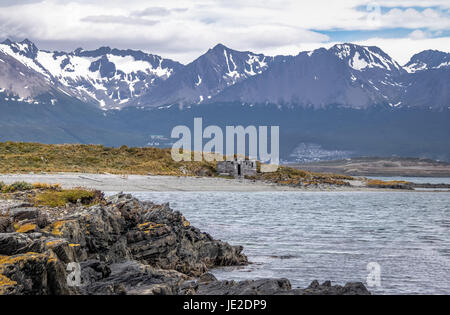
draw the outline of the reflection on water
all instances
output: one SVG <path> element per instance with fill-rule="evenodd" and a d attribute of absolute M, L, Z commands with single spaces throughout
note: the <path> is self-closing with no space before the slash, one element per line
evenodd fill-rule
<path fill-rule="evenodd" d="M 450 193 L 406 192 L 272 192 L 250 193 L 215 192 L 148 192 L 133 194 L 138 198 L 159 203 L 170 202 L 171 207 L 182 212 L 191 223 L 215 237 L 236 245 L 243 245 L 245 253 L 253 264 L 240 268 L 222 268 L 213 271 L 219 279 L 234 279 L 238 280 L 254 278 L 281 277 L 289 278 L 294 287 L 305 287 L 314 279 L 321 281 L 329 280 L 342 284 L 349 281 L 366 281 L 368 273 L 366 269 L 369 262 L 376 262 L 381 265 L 381 288 L 370 288 L 376 294 L 394 293 L 401 294 L 411 293 L 450 294 Z"/>

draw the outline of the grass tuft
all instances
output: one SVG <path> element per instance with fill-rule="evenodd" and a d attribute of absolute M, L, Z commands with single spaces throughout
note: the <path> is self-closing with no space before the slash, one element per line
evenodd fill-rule
<path fill-rule="evenodd" d="M 84 205 L 92 205 L 100 202 L 103 198 L 101 192 L 82 189 L 71 189 L 69 190 L 53 191 L 49 190 L 37 194 L 35 198 L 35 204 L 39 206 L 59 207 L 63 207 L 67 204 L 75 204 L 79 202 Z"/>
<path fill-rule="evenodd" d="M 2 182 L 3 183 L 0 183 L 1 192 L 6 193 L 11 193 L 19 191 L 26 191 L 33 190 L 34 186 L 30 184 L 25 182 L 16 182 L 10 185 L 7 185 Z"/>
<path fill-rule="evenodd" d="M 56 184 L 38 183 L 33 183 L 32 185 L 34 189 L 43 190 L 50 190 L 61 191 L 62 189 L 61 185 L 60 184 Z"/>

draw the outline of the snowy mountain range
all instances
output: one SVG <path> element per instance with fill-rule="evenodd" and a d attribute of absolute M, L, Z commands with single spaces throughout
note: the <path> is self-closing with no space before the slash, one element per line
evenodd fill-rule
<path fill-rule="evenodd" d="M 208 50 L 208 52 L 192 62 L 163 82 L 153 91 L 138 101 L 138 105 L 160 105 L 178 103 L 182 105 L 198 104 L 210 99 L 228 87 L 232 86 L 249 78 L 260 74 L 268 69 L 275 62 L 275 58 L 249 52 L 241 52 L 229 49 L 220 43 L 212 49 Z"/>
<path fill-rule="evenodd" d="M 0 46 L 0 68 L 2 62 L 11 66 L 12 63 L 18 64 L 8 71 L 2 71 L 0 75 L 0 88 L 10 93 L 19 99 L 30 100 L 46 90 L 42 86 L 48 86 L 47 91 L 56 97 L 55 92 L 51 91 L 50 87 L 85 102 L 94 103 L 105 109 L 120 108 L 150 91 L 159 82 L 168 78 L 183 67 L 180 63 L 154 55 L 144 53 L 140 51 L 112 49 L 108 47 L 103 47 L 93 51 L 78 49 L 70 53 L 39 50 L 31 41 L 25 40 L 19 43 L 6 40 Z M 31 76 L 41 78 L 39 82 L 28 82 L 22 78 Z"/>
<path fill-rule="evenodd" d="M 423 107 L 435 109 L 448 108 L 450 104 L 450 54 L 431 50 L 414 55 L 406 65 L 402 66 L 377 47 L 368 47 L 351 44 L 338 44 L 329 49 L 323 48 L 308 52 L 302 52 L 295 56 L 281 56 L 273 57 L 247 52 L 236 51 L 219 44 L 186 66 L 170 59 L 134 50 L 121 50 L 104 47 L 91 51 L 80 49 L 68 53 L 39 50 L 31 41 L 14 42 L 7 40 L 0 44 L 0 102 L 4 99 L 32 103 L 45 102 L 55 104 L 61 96 L 74 98 L 82 102 L 93 104 L 102 109 L 121 109 L 127 107 L 141 107 L 162 108 L 176 105 L 180 107 L 227 102 L 239 102 L 243 104 L 275 104 L 279 106 L 297 106 L 309 108 L 324 108 L 331 105 L 360 109 L 380 105 L 393 108 L 410 108 Z"/>

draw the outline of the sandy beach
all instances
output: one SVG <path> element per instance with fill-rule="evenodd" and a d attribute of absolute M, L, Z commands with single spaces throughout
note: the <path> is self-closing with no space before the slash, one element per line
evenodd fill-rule
<path fill-rule="evenodd" d="M 248 191 L 286 191 L 295 190 L 295 188 L 278 186 L 273 184 L 260 182 L 255 182 L 248 180 L 236 180 L 220 178 L 196 177 L 158 176 L 130 175 L 126 176 L 105 174 L 58 173 L 56 174 L 22 174 L 0 175 L 0 180 L 8 184 L 18 181 L 23 181 L 33 183 L 39 182 L 42 183 L 61 184 L 64 188 L 83 187 L 101 190 L 106 192 L 113 191 L 142 192 L 140 191 Z"/>
<path fill-rule="evenodd" d="M 157 191 L 221 191 L 240 192 L 283 191 L 355 191 L 362 190 L 366 191 L 371 189 L 360 187 L 358 182 L 352 183 L 355 187 L 338 187 L 331 189 L 309 188 L 308 189 L 277 185 L 271 183 L 259 182 L 243 179 L 233 179 L 202 177 L 151 176 L 136 175 L 120 176 L 122 175 L 102 174 L 62 173 L 56 173 L 54 174 L 4 174 L 0 175 L 0 180 L 7 184 L 10 184 L 17 181 L 23 181 L 31 183 L 47 183 L 51 184 L 60 183 L 64 188 L 83 187 L 109 192 L 123 191 L 128 192 Z"/>

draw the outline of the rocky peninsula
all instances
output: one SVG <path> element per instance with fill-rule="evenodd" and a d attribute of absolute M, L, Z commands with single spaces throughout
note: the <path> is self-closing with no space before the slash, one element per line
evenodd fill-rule
<path fill-rule="evenodd" d="M 269 295 L 276 294 L 295 295 L 328 294 L 339 295 L 370 294 L 362 283 L 349 283 L 344 286 L 332 285 L 329 281 L 322 284 L 315 281 L 306 289 L 292 288 L 288 279 L 267 279 L 251 281 L 219 281 L 208 271 L 215 267 L 246 265 L 249 259 L 242 253 L 243 248 L 218 240 L 190 225 L 181 213 L 171 209 L 168 204 L 159 205 L 149 202 L 143 202 L 130 195 L 122 193 L 106 198 L 98 190 L 83 194 L 82 190 L 65 191 L 56 186 L 36 185 L 32 188 L 25 185 L 22 190 L 17 188 L 7 193 L 0 193 L 0 295 L 125 295 L 193 295 L 197 294 L 230 295 Z M 65 200 L 65 205 L 60 204 L 60 200 Z"/>

